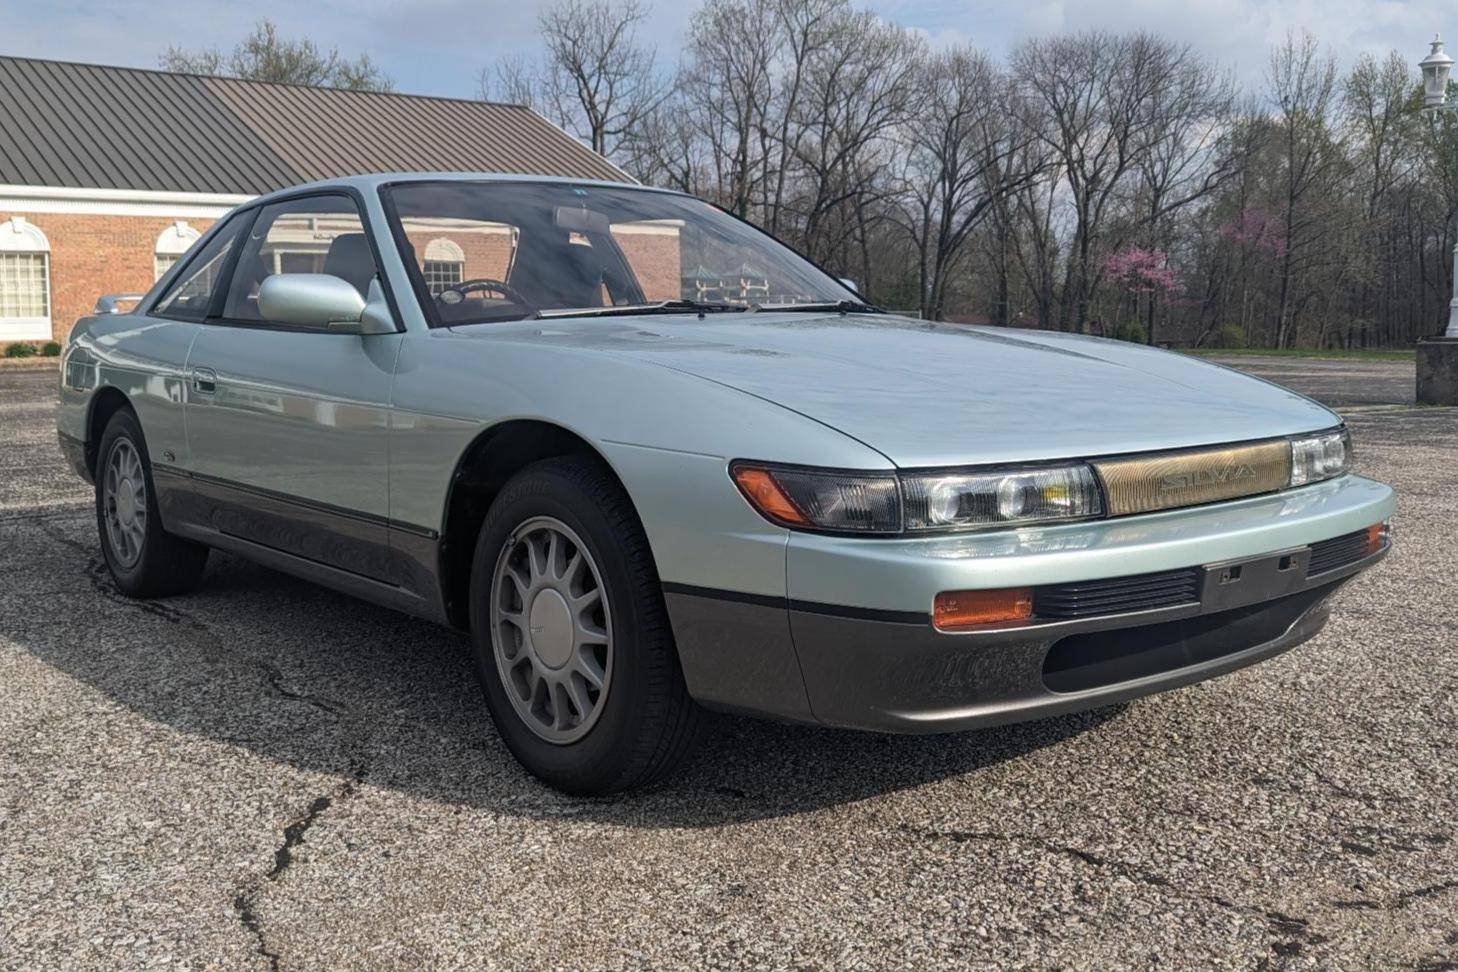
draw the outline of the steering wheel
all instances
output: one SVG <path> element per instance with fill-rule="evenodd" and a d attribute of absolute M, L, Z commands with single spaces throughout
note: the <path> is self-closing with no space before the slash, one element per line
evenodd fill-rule
<path fill-rule="evenodd" d="M 500 294 L 513 303 L 524 306 L 531 306 L 527 300 L 506 282 L 491 278 L 476 278 L 455 284 L 444 290 L 434 298 L 439 302 L 446 304 L 458 304 L 468 292 L 483 291 L 492 291 Z"/>

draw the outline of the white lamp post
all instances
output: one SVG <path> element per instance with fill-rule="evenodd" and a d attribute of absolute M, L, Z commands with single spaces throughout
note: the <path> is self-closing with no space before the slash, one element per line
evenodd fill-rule
<path fill-rule="evenodd" d="M 1444 43 L 1439 36 L 1435 36 L 1430 52 L 1419 64 L 1423 75 L 1424 95 L 1423 111 L 1435 114 L 1458 110 L 1458 105 L 1449 105 L 1447 99 L 1448 82 L 1455 60 L 1444 52 Z M 1454 245 L 1454 295 L 1450 302 L 1450 315 L 1444 336 L 1448 338 L 1458 338 L 1458 243 Z"/>

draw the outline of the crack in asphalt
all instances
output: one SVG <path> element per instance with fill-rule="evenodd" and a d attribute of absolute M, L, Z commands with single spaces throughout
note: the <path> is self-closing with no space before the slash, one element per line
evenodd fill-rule
<path fill-rule="evenodd" d="M 281 841 L 274 851 L 273 865 L 268 871 L 239 889 L 233 898 L 233 907 L 239 921 L 254 939 L 256 953 L 267 961 L 271 972 L 281 972 L 282 956 L 270 944 L 257 906 L 259 899 L 268 888 L 282 880 L 295 861 L 295 849 L 304 843 L 308 832 L 325 812 L 338 802 L 351 796 L 367 776 L 367 766 L 357 762 L 351 769 L 348 779 L 333 792 L 316 797 L 303 812 L 283 827 Z"/>
<path fill-rule="evenodd" d="M 1451 890 L 1458 889 L 1458 879 L 1451 879 L 1418 888 L 1400 892 L 1394 899 L 1394 908 L 1404 907 L 1413 901 L 1442 894 Z"/>
<path fill-rule="evenodd" d="M 1308 947 L 1326 943 L 1330 937 L 1313 931 L 1309 920 L 1271 909 L 1237 903 L 1209 891 L 1182 886 L 1144 866 L 1112 858 L 1029 834 L 1006 834 L 988 831 L 941 830 L 903 825 L 901 830 L 919 838 L 949 840 L 957 843 L 982 842 L 1020 843 L 1050 853 L 1070 857 L 1098 870 L 1107 871 L 1134 881 L 1193 900 L 1205 902 L 1235 913 L 1259 918 L 1281 939 L 1271 943 L 1272 954 L 1279 960 L 1295 959 Z M 1361 899 L 1329 902 L 1334 908 L 1397 912 L 1418 901 L 1458 890 L 1458 877 L 1399 892 L 1388 901 Z M 1435 833 L 1414 835 L 1387 827 L 1363 827 L 1354 831 L 1379 834 L 1385 837 L 1414 837 L 1430 846 L 1447 844 L 1447 836 Z M 1429 972 L 1447 972 L 1458 969 L 1458 964 L 1436 955 L 1433 962 L 1418 967 Z M 1415 844 L 1403 843 L 1397 849 L 1419 850 Z M 1260 967 L 1269 967 L 1269 960 L 1263 960 Z"/>
<path fill-rule="evenodd" d="M 77 517 L 85 513 L 84 507 L 78 509 L 76 505 L 69 504 L 63 505 L 58 504 L 55 508 L 40 511 L 30 510 L 15 511 L 11 510 L 0 511 L 0 523 L 44 521 L 58 519 Z"/>
<path fill-rule="evenodd" d="M 234 898 L 233 907 L 240 921 L 255 939 L 255 951 L 268 962 L 271 972 L 279 972 L 281 965 L 280 956 L 269 948 L 259 919 L 253 908 L 250 896 L 245 892 L 240 891 Z"/>
<path fill-rule="evenodd" d="M 1401 805 L 1406 801 L 1398 797 L 1367 793 L 1346 786 L 1318 771 L 1312 770 L 1312 777 L 1317 785 L 1326 790 L 1329 795 L 1359 803 L 1370 809 L 1381 810 L 1386 806 Z M 1262 775 L 1250 776 L 1250 784 L 1269 792 L 1303 795 L 1307 793 L 1307 789 L 1289 779 Z"/>
<path fill-rule="evenodd" d="M 957 843 L 984 842 L 1016 843 L 1076 860 L 1097 870 L 1108 871 L 1133 881 L 1169 892 L 1188 899 L 1212 904 L 1225 910 L 1259 919 L 1274 933 L 1284 937 L 1270 945 L 1277 959 L 1293 959 L 1307 947 L 1325 943 L 1329 937 L 1313 931 L 1307 919 L 1266 908 L 1240 904 L 1208 891 L 1182 886 L 1142 865 L 1103 856 L 1074 846 L 1062 844 L 1031 834 L 1007 834 L 988 831 L 943 830 L 902 825 L 902 831 L 922 839 L 947 840 Z"/>
<path fill-rule="evenodd" d="M 333 699 L 287 688 L 280 668 L 263 659 L 245 656 L 226 647 L 221 637 L 204 621 L 176 607 L 157 601 L 136 600 L 118 590 L 103 559 L 97 557 L 91 547 L 60 532 L 47 522 L 38 523 L 42 532 L 57 542 L 88 557 L 84 573 L 97 596 L 113 604 L 157 618 L 184 631 L 194 646 L 206 655 L 225 664 L 244 664 L 261 674 L 260 683 L 277 698 L 308 705 L 339 720 L 350 715 L 350 707 Z M 255 952 L 267 962 L 271 972 L 280 972 L 281 956 L 270 946 L 256 903 L 264 890 L 283 879 L 295 860 L 294 850 L 304 842 L 308 831 L 331 806 L 354 793 L 367 776 L 367 763 L 357 759 L 351 766 L 348 779 L 334 792 L 316 797 L 303 813 L 285 825 L 270 869 L 235 893 L 232 904 L 239 921 L 255 941 Z M 368 746 L 370 731 L 361 725 L 351 734 L 357 749 Z"/>
<path fill-rule="evenodd" d="M 122 593 L 115 585 L 104 559 L 97 556 L 92 548 L 52 528 L 50 524 L 41 523 L 40 528 L 47 536 L 87 557 L 84 574 L 96 594 L 107 601 L 151 616 L 186 630 L 191 634 L 194 645 L 211 657 L 227 663 L 242 663 L 254 668 L 269 691 L 279 699 L 305 704 L 337 718 L 349 709 L 345 704 L 321 695 L 294 690 L 285 685 L 283 672 L 272 663 L 260 658 L 244 655 L 228 648 L 208 624 L 187 612 L 160 601 L 133 599 Z"/>

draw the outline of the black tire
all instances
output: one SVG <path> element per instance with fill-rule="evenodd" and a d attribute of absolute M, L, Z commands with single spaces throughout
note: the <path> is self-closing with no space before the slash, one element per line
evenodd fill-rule
<path fill-rule="evenodd" d="M 642 526 L 628 496 L 601 463 L 580 457 L 559 457 L 535 463 L 510 480 L 493 502 L 479 535 L 472 567 L 470 613 L 477 672 L 496 726 L 512 754 L 532 773 L 555 788 L 578 795 L 600 795 L 644 785 L 669 774 L 687 757 L 698 737 L 703 714 L 686 690 L 656 568 Z M 533 731 L 513 705 L 496 660 L 491 621 L 491 588 L 499 559 L 520 526 L 539 517 L 554 518 L 581 538 L 597 567 L 612 623 L 612 671 L 595 721 L 580 739 L 564 743 L 548 742 Z"/>
<path fill-rule="evenodd" d="M 101 438 L 97 453 L 95 503 L 100 542 L 108 568 L 119 590 L 130 597 L 144 599 L 180 594 L 195 588 L 201 579 L 209 553 L 209 547 L 166 533 L 163 528 L 158 510 L 149 454 L 138 420 L 130 409 L 122 408 L 111 417 Z M 139 458 L 145 486 L 145 525 L 139 555 L 131 556 L 119 551 L 108 528 L 106 488 L 107 471 L 114 454 L 129 445 Z"/>

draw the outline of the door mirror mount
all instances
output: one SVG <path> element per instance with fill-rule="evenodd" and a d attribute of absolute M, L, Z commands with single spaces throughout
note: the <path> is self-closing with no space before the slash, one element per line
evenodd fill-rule
<path fill-rule="evenodd" d="M 858 295 L 861 295 L 855 279 L 844 278 L 838 278 L 839 283 Z"/>

